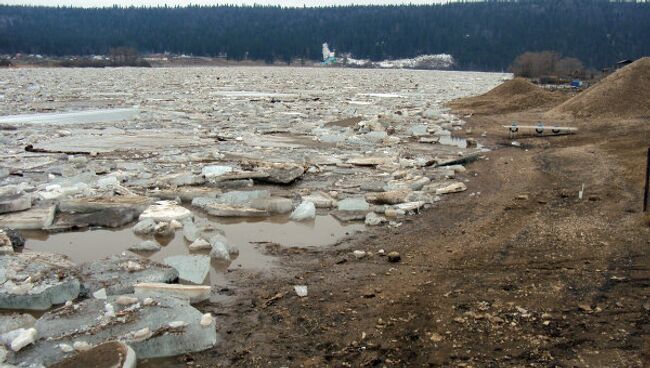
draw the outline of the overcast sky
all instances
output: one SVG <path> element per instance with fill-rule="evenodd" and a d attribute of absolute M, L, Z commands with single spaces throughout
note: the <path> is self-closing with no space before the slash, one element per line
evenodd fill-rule
<path fill-rule="evenodd" d="M 159 6 L 163 5 L 174 6 L 178 5 L 185 6 L 190 4 L 199 5 L 221 5 L 225 4 L 244 5 L 251 5 L 255 4 L 266 5 L 277 5 L 293 7 L 297 6 L 299 7 L 306 6 L 310 7 L 317 6 L 346 5 L 354 4 L 361 5 L 411 4 L 422 4 L 445 3 L 449 0 L 0 0 L 0 4 L 40 5 L 49 6 L 56 6 L 60 5 L 80 7 L 101 7 L 117 5 L 124 6 Z"/>

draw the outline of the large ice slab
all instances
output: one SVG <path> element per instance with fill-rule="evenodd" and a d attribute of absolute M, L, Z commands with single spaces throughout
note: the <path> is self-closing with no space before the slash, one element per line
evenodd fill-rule
<path fill-rule="evenodd" d="M 16 253 L 0 256 L 0 309 L 46 310 L 55 305 L 77 298 L 80 291 L 80 282 L 73 269 L 74 265 L 66 256 L 54 254 L 32 252 L 34 253 Z"/>
<path fill-rule="evenodd" d="M 83 288 L 85 293 L 90 294 L 105 288 L 107 295 L 114 295 L 134 292 L 133 286 L 138 283 L 145 282 L 171 282 L 178 278 L 178 272 L 170 266 L 162 264 L 134 256 L 124 255 L 116 255 L 81 265 L 80 272 L 83 282 Z"/>
<path fill-rule="evenodd" d="M 122 108 L 120 109 L 104 109 L 68 112 L 42 113 L 10 115 L 0 116 L 0 124 L 63 124 L 84 124 L 119 121 L 133 119 L 139 112 L 139 108 Z"/>
<path fill-rule="evenodd" d="M 204 316 L 185 300 L 173 297 L 159 296 L 146 300 L 142 297 L 135 296 L 135 303 L 124 305 L 118 302 L 119 297 L 110 297 L 106 300 L 91 299 L 44 314 L 36 323 L 39 339 L 34 347 L 9 356 L 7 361 L 13 364 L 20 363 L 26 366 L 41 364 L 48 366 L 75 354 L 72 352 L 65 353 L 61 346 L 82 346 L 81 342 L 91 346 L 115 340 L 124 342 L 132 347 L 139 359 L 165 357 L 204 350 L 215 345 L 218 341 L 214 321 L 209 324 L 200 324 Z"/>

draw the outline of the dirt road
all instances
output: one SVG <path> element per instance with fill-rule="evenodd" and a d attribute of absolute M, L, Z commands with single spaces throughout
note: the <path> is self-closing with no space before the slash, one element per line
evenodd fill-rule
<path fill-rule="evenodd" d="M 469 118 L 468 134 L 478 137 L 485 131 L 488 137 L 479 139 L 494 150 L 467 167 L 468 191 L 446 199 L 397 229 L 381 228 L 325 251 L 269 250 L 281 254 L 283 262 L 280 274 L 248 277 L 236 291 L 235 305 L 205 305 L 200 308 L 218 314 L 223 343 L 211 351 L 178 358 L 177 362 L 199 366 L 282 367 L 407 367 L 431 366 L 450 367 L 641 367 L 650 365 L 650 226 L 641 212 L 645 155 L 650 138 L 650 125 L 643 121 L 634 123 L 581 125 L 579 135 L 562 137 L 519 139 L 523 147 L 513 147 L 498 125 L 516 117 L 520 122 L 535 121 L 535 113 L 513 116 Z M 299 299 L 292 290 L 295 283 L 309 286 L 309 297 Z M 392 264 L 379 250 L 400 252 L 401 261 Z M 357 249 L 371 252 L 370 256 L 357 260 L 351 252 Z M 582 201 L 577 196 L 583 183 L 585 189 Z"/>

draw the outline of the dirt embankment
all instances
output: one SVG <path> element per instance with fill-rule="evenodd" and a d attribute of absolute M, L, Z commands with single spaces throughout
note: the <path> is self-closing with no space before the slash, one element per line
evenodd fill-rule
<path fill-rule="evenodd" d="M 224 343 L 214 350 L 184 358 L 202 366 L 266 367 L 271 366 L 304 367 L 641 367 L 650 365 L 650 292 L 646 289 L 650 278 L 650 230 L 640 213 L 644 152 L 641 148 L 650 131 L 648 126 L 641 123 L 617 127 L 611 139 L 602 139 L 609 131 L 600 128 L 571 136 L 525 139 L 526 149 L 511 147 L 503 137 L 491 134 L 481 140 L 494 150 L 467 168 L 468 191 L 446 200 L 396 229 L 384 228 L 369 232 L 364 237 L 324 250 L 277 250 L 283 260 L 283 273 L 270 277 L 253 277 L 240 284 L 237 301 L 226 308 L 216 303 L 202 307 L 220 316 L 219 332 L 224 335 Z M 482 127 L 495 121 L 473 116 L 468 123 L 478 135 Z M 399 251 L 402 261 L 391 264 L 378 250 Z M 309 297 L 296 297 L 291 285 L 308 285 Z M 363 249 L 373 255 L 358 260 L 350 252 Z M 582 200 L 577 197 L 583 183 L 586 189 Z M 229 316 L 219 313 L 231 309 Z"/>
<path fill-rule="evenodd" d="M 612 119 L 616 121 L 623 119 L 643 118 L 650 119 L 650 56 L 638 60 L 623 68 L 616 71 L 585 91 L 550 110 L 545 116 L 552 117 L 567 115 L 581 119 L 590 119 L 597 120 Z"/>
<path fill-rule="evenodd" d="M 566 100 L 569 96 L 560 92 L 553 92 L 539 87 L 522 78 L 516 78 L 511 80 L 507 81 L 482 95 L 471 97 L 458 99 L 450 102 L 448 106 L 457 111 L 463 113 L 484 114 L 496 114 L 517 112 L 533 109 L 547 109 L 556 105 Z"/>

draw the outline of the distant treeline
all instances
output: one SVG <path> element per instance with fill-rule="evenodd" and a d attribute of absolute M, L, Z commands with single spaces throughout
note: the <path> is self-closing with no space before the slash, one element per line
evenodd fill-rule
<path fill-rule="evenodd" d="M 516 1 L 455 2 L 442 5 L 420 6 L 357 6 L 314 8 L 248 7 L 220 6 L 216 7 L 96 8 L 85 9 L 60 7 L 0 6 L 0 54 L 26 53 L 58 56 L 104 54 L 117 47 L 132 47 L 143 53 L 167 52 L 200 56 L 225 56 L 233 60 L 250 59 L 269 61 L 290 61 L 299 58 L 318 60 L 321 56 L 321 43 L 326 42 L 339 53 L 350 53 L 352 57 L 376 60 L 414 57 L 423 54 L 448 53 L 454 56 L 460 69 L 489 70 L 506 70 L 515 57 L 527 51 L 553 50 L 564 56 L 578 58 L 588 67 L 600 68 L 611 65 L 620 59 L 650 55 L 650 2 L 591 0 L 523 0 Z"/>

